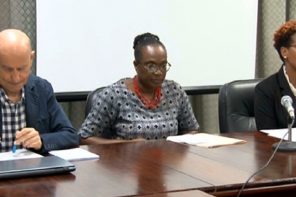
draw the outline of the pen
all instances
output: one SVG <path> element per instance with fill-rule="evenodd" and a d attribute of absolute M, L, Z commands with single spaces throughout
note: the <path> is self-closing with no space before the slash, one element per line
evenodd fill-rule
<path fill-rule="evenodd" d="M 13 143 L 12 152 L 15 153 L 16 151 L 16 147 L 17 149 L 15 142 Z"/>

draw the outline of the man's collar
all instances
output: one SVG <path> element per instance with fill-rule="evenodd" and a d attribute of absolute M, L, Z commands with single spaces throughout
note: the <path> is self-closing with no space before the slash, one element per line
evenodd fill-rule
<path fill-rule="evenodd" d="M 12 102 L 7 95 L 5 91 L 1 86 L 0 89 L 0 96 L 1 102 L 7 102 L 12 103 Z M 25 91 L 24 86 L 21 90 L 21 99 L 16 103 L 20 103 L 24 101 L 25 99 Z"/>

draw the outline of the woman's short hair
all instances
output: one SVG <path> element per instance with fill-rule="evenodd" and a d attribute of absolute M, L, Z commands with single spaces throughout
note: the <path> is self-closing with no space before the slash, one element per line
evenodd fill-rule
<path fill-rule="evenodd" d="M 279 55 L 282 60 L 283 62 L 284 60 L 284 58 L 282 56 L 280 51 L 281 47 L 290 47 L 290 46 L 292 43 L 291 37 L 296 33 L 296 20 L 290 20 L 283 24 L 274 34 L 274 39 L 273 37 L 274 42 L 274 46 L 277 51 Z"/>

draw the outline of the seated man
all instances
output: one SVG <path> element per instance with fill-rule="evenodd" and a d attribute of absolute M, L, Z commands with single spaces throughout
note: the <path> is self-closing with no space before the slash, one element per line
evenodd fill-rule
<path fill-rule="evenodd" d="M 0 111 L 1 115 L 0 124 L 0 152 L 10 151 L 14 143 L 23 147 L 28 148 L 40 153 L 44 153 L 56 149 L 63 149 L 79 146 L 79 138 L 55 97 L 51 84 L 47 81 L 31 74 L 31 68 L 34 57 L 34 52 L 31 47 L 30 40 L 26 34 L 16 29 L 8 29 L 0 32 Z"/>

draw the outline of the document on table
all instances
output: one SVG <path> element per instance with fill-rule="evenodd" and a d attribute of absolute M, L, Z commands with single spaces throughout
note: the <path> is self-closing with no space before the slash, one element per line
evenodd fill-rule
<path fill-rule="evenodd" d="M 92 153 L 84 149 L 80 148 L 71 148 L 73 149 L 57 150 L 48 152 L 53 155 L 57 156 L 61 158 L 69 161 L 78 160 L 95 159 L 99 159 L 99 155 Z"/>
<path fill-rule="evenodd" d="M 284 128 L 286 129 L 274 129 L 264 130 L 260 130 L 261 132 L 265 133 L 270 136 L 281 139 L 288 131 L 288 128 Z M 292 141 L 296 142 L 296 128 L 292 128 Z M 287 140 L 288 140 L 288 134 L 287 134 L 284 139 Z"/>
<path fill-rule="evenodd" d="M 244 140 L 232 138 L 221 136 L 205 133 L 198 133 L 196 134 L 187 134 L 176 136 L 171 136 L 167 137 L 167 140 L 176 142 L 180 143 L 184 143 L 203 147 L 212 148 L 228 145 L 246 143 L 246 141 Z"/>
<path fill-rule="evenodd" d="M 12 152 L 12 151 L 0 153 L 0 161 L 11 160 L 25 159 L 34 158 L 43 157 L 43 156 L 33 152 L 26 149 L 17 149 L 15 153 Z"/>

